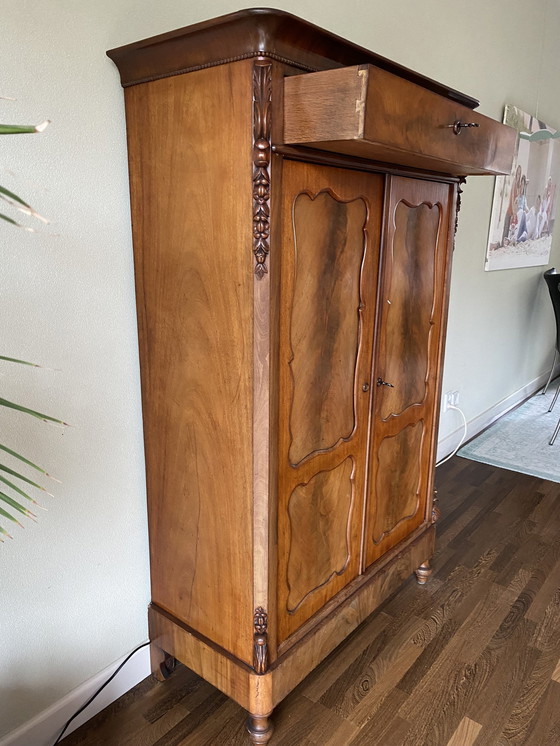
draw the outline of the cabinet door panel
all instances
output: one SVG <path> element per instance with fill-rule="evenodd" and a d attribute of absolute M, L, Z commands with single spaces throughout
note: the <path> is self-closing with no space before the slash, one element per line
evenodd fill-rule
<path fill-rule="evenodd" d="M 300 192 L 293 205 L 294 271 L 294 291 L 290 329 L 290 341 L 293 355 L 290 364 L 293 382 L 293 396 L 290 417 L 290 462 L 295 465 L 314 452 L 331 448 L 339 441 L 350 436 L 355 426 L 354 385 L 359 343 L 359 318 L 360 272 L 365 246 L 363 238 L 367 217 L 366 201 L 360 197 L 348 202 L 335 197 L 331 191 L 322 191 L 315 196 Z"/>
<path fill-rule="evenodd" d="M 424 423 L 421 421 L 407 426 L 394 435 L 388 435 L 381 440 L 376 455 L 377 464 L 375 485 L 372 485 L 377 499 L 371 535 L 375 544 L 379 544 L 385 535 L 389 534 L 402 520 L 411 519 L 418 513 L 420 492 L 422 483 L 420 463 L 424 433 Z"/>
<path fill-rule="evenodd" d="M 298 485 L 291 494 L 288 502 L 289 526 L 291 534 L 289 543 L 290 549 L 287 565 L 287 578 L 289 590 L 287 606 L 288 613 L 294 613 L 309 595 L 326 584 L 336 575 L 340 576 L 347 567 L 351 555 L 350 538 L 352 511 L 354 500 L 354 460 L 349 456 L 339 465 L 330 470 L 317 473 L 305 484 Z"/>
<path fill-rule="evenodd" d="M 440 204 L 429 205 L 425 203 L 413 206 L 402 200 L 397 206 L 394 213 L 395 226 L 391 256 L 387 258 L 386 270 L 391 273 L 384 286 L 387 291 L 385 312 L 381 329 L 383 358 L 380 362 L 386 382 L 398 381 L 398 385 L 384 388 L 379 398 L 379 415 L 384 420 L 391 415 L 399 415 L 409 406 L 422 404 L 427 396 L 427 387 L 430 343 L 430 338 L 433 328 L 432 320 L 434 309 L 435 267 L 436 253 L 434 249 L 441 217 Z"/>
<path fill-rule="evenodd" d="M 382 261 L 376 348 L 373 377 L 377 384 L 374 394 L 365 535 L 366 566 L 373 562 L 411 533 L 429 518 L 433 485 L 433 457 L 437 424 L 438 381 L 442 355 L 448 267 L 449 209 L 452 186 L 397 177 L 391 179 L 388 195 Z"/>
<path fill-rule="evenodd" d="M 371 361 L 381 222 L 383 177 L 343 169 L 286 161 L 283 167 L 283 199 L 281 207 L 282 253 L 280 300 L 279 393 L 278 604 L 279 642 L 283 641 L 360 572 L 362 524 L 370 392 Z"/>

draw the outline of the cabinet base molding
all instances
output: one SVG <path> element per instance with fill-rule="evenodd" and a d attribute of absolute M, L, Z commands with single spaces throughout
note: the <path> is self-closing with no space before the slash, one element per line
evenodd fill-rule
<path fill-rule="evenodd" d="M 344 592 L 347 597 L 328 617 L 281 655 L 265 674 L 258 674 L 247 664 L 202 638 L 168 613 L 153 604 L 149 607 L 149 626 L 151 645 L 157 649 L 152 660 L 159 660 L 158 650 L 164 650 L 235 701 L 248 711 L 252 719 L 268 718 L 275 706 L 287 696 L 303 679 L 387 598 L 434 553 L 435 527 L 430 525 L 410 543 L 395 554 L 391 560 L 370 574 L 369 580 L 360 577 Z M 257 741 L 253 743 L 266 743 L 266 740 Z M 357 588 L 352 593 L 352 585 Z M 271 731 L 266 731 L 270 739 Z"/>

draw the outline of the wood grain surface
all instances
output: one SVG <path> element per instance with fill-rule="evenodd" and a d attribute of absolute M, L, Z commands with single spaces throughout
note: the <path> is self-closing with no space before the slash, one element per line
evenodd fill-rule
<path fill-rule="evenodd" d="M 433 474 L 456 184 L 449 177 L 501 171 L 501 159 L 510 155 L 504 126 L 466 110 L 472 100 L 282 12 L 255 8 L 111 51 L 125 86 L 146 453 L 152 594 L 149 622 L 155 665 L 176 657 L 249 710 L 252 743 L 267 744 L 272 732 L 267 719 L 273 709 L 414 572 L 426 583 L 434 547 Z M 341 718 L 342 731 L 366 737 L 372 702 L 383 710 L 400 674 L 414 676 L 428 630 L 416 630 L 410 617 L 405 628 L 416 633 L 390 665 L 391 672 L 372 701 L 366 683 L 356 694 L 334 688 L 307 699 L 311 707 Z M 332 166 L 280 156 L 274 146 L 299 143 L 351 155 L 362 145 L 363 155 L 389 165 L 387 170 Z M 403 704 L 384 743 L 394 742 L 409 724 L 421 721 L 403 687 L 390 702 Z M 466 738 L 485 723 L 484 714 L 456 723 L 448 739 Z M 520 663 L 529 666 L 540 650 L 549 651 L 549 630 L 543 629 Z M 480 123 L 481 136 L 448 130 L 455 117 Z M 430 171 L 429 179 L 397 177 L 392 163 Z M 154 743 L 176 745 L 189 740 L 189 732 L 163 733 Z M 206 710 L 200 737 L 219 744 Z M 314 739 L 333 743 L 338 729 L 320 726 Z M 373 680 L 385 670 L 377 657 L 368 664 Z M 323 74 L 296 74 L 300 71 L 335 66 Z M 296 743 L 308 736 L 300 725 Z"/>
<path fill-rule="evenodd" d="M 413 165 L 435 171 L 460 175 L 477 174 L 510 174 L 517 133 L 514 129 L 475 112 L 430 90 L 371 65 L 363 65 L 290 77 L 285 80 L 285 144 L 299 144 L 404 165 Z M 455 122 L 476 126 L 461 128 L 457 135 L 453 129 Z"/>
<path fill-rule="evenodd" d="M 383 176 L 292 161 L 285 161 L 282 174 L 280 303 L 279 374 L 278 510 L 278 642 L 282 643 L 360 572 L 360 560 L 367 438 L 371 389 L 371 362 L 381 227 Z M 340 510 L 325 509 L 333 501 L 315 501 L 316 519 L 309 512 L 302 521 L 302 514 L 291 504 L 308 484 L 317 484 L 316 475 L 331 473 L 349 458 L 354 462 L 350 511 L 342 518 L 344 527 L 341 535 Z M 294 566 L 308 566 L 298 580 L 298 603 L 294 609 Z M 342 535 L 346 561 L 340 566 L 340 547 L 334 547 Z"/>
<path fill-rule="evenodd" d="M 250 664 L 252 660 L 252 645 L 253 419 L 253 283 L 251 165 L 252 139 L 252 61 L 243 62 L 152 82 L 126 89 L 133 231 L 135 255 L 147 477 L 153 601 Z"/>
<path fill-rule="evenodd" d="M 314 452 L 331 448 L 340 440 L 350 437 L 356 425 L 354 396 L 357 359 L 360 346 L 359 310 L 361 299 L 362 267 L 367 246 L 366 237 L 367 203 L 360 197 L 348 202 L 336 198 L 330 190 L 313 195 L 301 193 L 296 196 L 290 212 L 293 221 L 294 277 L 293 302 L 291 310 L 290 341 L 292 356 L 289 364 L 293 379 L 293 395 L 290 413 L 290 461 L 294 466 Z"/>
<path fill-rule="evenodd" d="M 123 86 L 134 85 L 147 80 L 220 64 L 235 59 L 264 56 L 290 64 L 301 70 L 319 70 L 368 62 L 406 78 L 472 108 L 476 108 L 479 102 L 474 98 L 416 72 L 289 13 L 272 8 L 251 8 L 215 18 L 108 51 L 108 55 L 118 67 Z"/>
<path fill-rule="evenodd" d="M 372 379 L 375 384 L 370 452 L 368 495 L 366 504 L 365 553 L 368 566 L 430 517 L 433 486 L 433 456 L 436 433 L 446 309 L 451 248 L 448 235 L 452 217 L 452 188 L 448 185 L 390 176 L 389 181 L 387 215 L 383 240 L 377 340 Z"/>
<path fill-rule="evenodd" d="M 258 674 L 249 666 L 218 647 L 210 640 L 202 638 L 197 632 L 153 604 L 149 607 L 149 631 L 154 659 L 161 660 L 164 651 L 182 661 L 188 661 L 189 667 L 256 716 L 267 716 L 287 695 L 408 578 L 426 557 L 433 555 L 435 530 L 433 525 L 418 533 L 396 554 L 391 552 L 365 574 L 355 579 L 313 619 L 289 639 L 289 644 L 281 646 L 279 656 L 266 672 Z"/>
<path fill-rule="evenodd" d="M 289 591 L 287 606 L 288 612 L 293 613 L 309 593 L 324 585 L 333 577 L 343 573 L 350 559 L 350 545 L 352 522 L 352 510 L 355 500 L 355 461 L 349 456 L 339 465 L 327 471 L 323 471 L 313 476 L 307 484 L 298 485 L 290 496 L 288 508 L 292 533 L 287 571 Z M 311 554 L 313 562 L 308 561 Z"/>
<path fill-rule="evenodd" d="M 276 708 L 272 746 L 555 746 L 560 740 L 560 549 L 557 539 L 560 529 L 560 485 L 455 457 L 436 471 L 442 512 L 432 581 L 422 589 L 412 580 L 398 591 Z M 162 685 L 148 678 L 65 740 L 66 746 L 246 746 L 245 711 L 187 669 L 181 667 Z"/>

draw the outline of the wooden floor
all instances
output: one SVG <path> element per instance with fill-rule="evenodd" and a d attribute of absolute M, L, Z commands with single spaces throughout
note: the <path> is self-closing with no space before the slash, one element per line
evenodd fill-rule
<path fill-rule="evenodd" d="M 272 746 L 500 746 L 505 745 L 560 746 L 560 485 L 455 457 L 438 469 L 437 484 L 442 509 L 432 581 L 422 588 L 412 579 L 377 611 L 275 710 Z M 182 666 L 166 683 L 158 684 L 149 678 L 62 742 L 67 746 L 246 746 L 243 710 Z"/>

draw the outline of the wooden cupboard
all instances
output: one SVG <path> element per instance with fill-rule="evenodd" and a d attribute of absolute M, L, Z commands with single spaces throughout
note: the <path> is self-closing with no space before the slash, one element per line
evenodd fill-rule
<path fill-rule="evenodd" d="M 260 9 L 236 13 L 108 52 L 119 68 L 125 89 L 146 456 L 152 595 L 149 617 L 154 669 L 165 675 L 172 657 L 181 661 L 247 708 L 251 742 L 267 743 L 273 730 L 269 717 L 275 705 L 412 573 L 426 583 L 435 537 L 434 465 L 451 257 L 460 181 L 466 174 L 501 174 L 511 168 L 515 131 L 471 111 L 478 102 L 285 13 Z"/>

